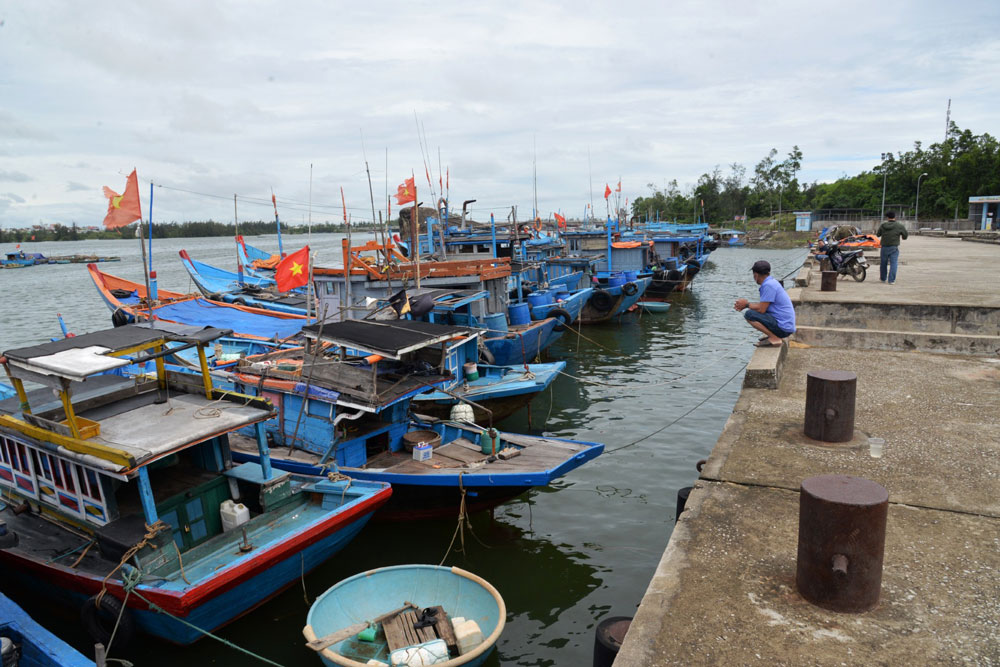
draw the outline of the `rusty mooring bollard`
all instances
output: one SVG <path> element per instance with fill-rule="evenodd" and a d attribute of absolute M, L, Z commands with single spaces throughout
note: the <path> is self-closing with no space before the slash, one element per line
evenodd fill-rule
<path fill-rule="evenodd" d="M 824 475 L 804 479 L 801 484 L 796 583 L 800 594 L 809 602 L 836 612 L 862 612 L 875 608 L 880 595 L 888 502 L 888 493 L 884 487 L 870 480 L 842 475 Z"/>
<path fill-rule="evenodd" d="M 821 280 L 820 291 L 836 291 L 838 276 L 839 275 L 837 271 L 821 271 Z"/>
<path fill-rule="evenodd" d="M 856 374 L 848 371 L 825 370 L 807 372 L 807 389 L 804 428 L 805 433 L 808 437 L 826 442 L 847 442 L 853 438 L 855 417 L 855 405 L 857 378 Z"/>

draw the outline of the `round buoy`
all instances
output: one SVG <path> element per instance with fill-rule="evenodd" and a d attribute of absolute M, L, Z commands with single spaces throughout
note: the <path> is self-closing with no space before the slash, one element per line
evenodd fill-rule
<path fill-rule="evenodd" d="M 594 652 L 593 667 L 611 667 L 628 631 L 632 617 L 609 617 L 600 622 L 596 628 Z"/>

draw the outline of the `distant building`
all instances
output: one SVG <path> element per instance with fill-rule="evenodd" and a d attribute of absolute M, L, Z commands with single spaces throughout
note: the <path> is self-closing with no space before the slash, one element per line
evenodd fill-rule
<path fill-rule="evenodd" d="M 1000 229 L 1000 196 L 999 194 L 994 196 L 974 196 L 969 198 L 969 220 L 979 224 L 977 226 L 980 230 Z"/>

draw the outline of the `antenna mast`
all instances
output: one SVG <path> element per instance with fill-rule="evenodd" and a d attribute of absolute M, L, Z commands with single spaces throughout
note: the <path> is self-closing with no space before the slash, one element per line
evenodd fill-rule
<path fill-rule="evenodd" d="M 951 99 L 949 98 L 947 107 L 946 118 L 946 123 L 945 142 L 948 139 L 950 131 L 950 113 Z"/>

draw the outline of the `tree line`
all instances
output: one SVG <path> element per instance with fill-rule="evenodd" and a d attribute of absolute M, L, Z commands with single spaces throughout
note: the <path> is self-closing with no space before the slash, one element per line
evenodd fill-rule
<path fill-rule="evenodd" d="M 709 173 L 702 174 L 695 185 L 683 193 L 674 178 L 661 188 L 649 183 L 650 195 L 637 198 L 630 213 L 637 219 L 657 219 L 681 222 L 704 221 L 729 221 L 745 213 L 750 218 L 772 218 L 780 212 L 800 210 L 853 210 L 877 217 L 881 211 L 884 185 L 886 209 L 894 209 L 910 216 L 915 211 L 918 179 L 920 187 L 919 211 L 921 219 L 947 219 L 967 216 L 969 196 L 1000 194 L 1000 142 L 988 133 L 978 134 L 960 128 L 952 121 L 946 140 L 926 147 L 916 141 L 912 150 L 897 154 L 886 153 L 884 159 L 871 170 L 852 176 L 845 175 L 833 182 L 800 184 L 797 175 L 801 168 L 802 152 L 796 145 L 782 159 L 774 148 L 748 173 L 743 165 L 733 162 L 725 173 L 718 165 Z"/>

